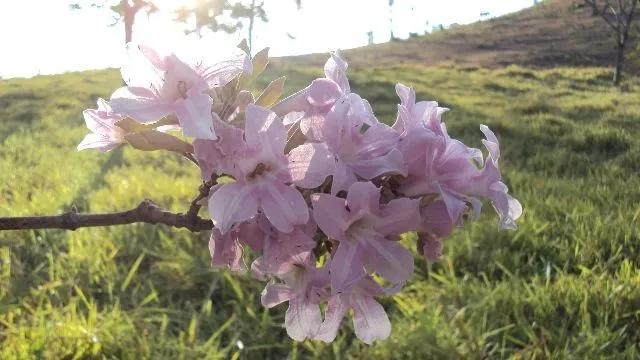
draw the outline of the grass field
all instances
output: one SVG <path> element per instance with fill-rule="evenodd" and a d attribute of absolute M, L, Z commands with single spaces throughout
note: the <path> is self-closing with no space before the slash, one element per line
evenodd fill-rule
<path fill-rule="evenodd" d="M 253 279 L 210 269 L 206 235 L 159 226 L 141 225 L 62 231 L 0 232 L 0 358 L 5 359 L 142 359 L 262 359 L 341 358 L 424 359 L 536 358 L 619 359 L 640 357 L 640 175 L 640 80 L 630 78 L 625 93 L 610 87 L 610 71 L 596 68 L 535 71 L 517 67 L 493 70 L 444 66 L 429 68 L 411 66 L 361 69 L 350 73 L 353 88 L 372 103 L 380 120 L 393 121 L 397 101 L 393 89 L 396 80 L 415 87 L 421 99 L 435 99 L 452 110 L 443 117 L 452 135 L 480 148 L 480 123 L 490 125 L 502 144 L 501 168 L 507 184 L 526 209 L 516 232 L 498 232 L 496 218 L 487 204 L 483 219 L 460 230 L 445 243 L 445 258 L 431 267 L 416 256 L 416 273 L 400 295 L 381 299 L 393 322 L 392 336 L 386 341 L 367 347 L 355 338 L 349 321 L 331 346 L 313 342 L 295 343 L 288 339 L 282 325 L 286 305 L 268 311 L 260 306 L 259 295 L 263 284 Z M 61 213 L 74 207 L 86 213 L 129 209 L 147 196 L 170 210 L 185 211 L 200 182 L 194 166 L 172 154 L 138 152 L 126 146 L 107 154 L 74 151 L 86 131 L 80 111 L 94 106 L 97 96 L 107 97 L 120 83 L 118 72 L 111 70 L 0 81 L 0 216 Z M 289 75 L 289 92 L 311 80 L 322 69 L 290 68 L 271 69 L 264 82 L 283 71 Z"/>

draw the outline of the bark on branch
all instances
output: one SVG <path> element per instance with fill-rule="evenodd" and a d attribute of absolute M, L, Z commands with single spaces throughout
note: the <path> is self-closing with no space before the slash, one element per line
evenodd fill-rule
<path fill-rule="evenodd" d="M 72 212 L 54 216 L 7 217 L 0 219 L 0 230 L 48 229 L 57 229 L 74 230 L 84 227 L 92 227 L 121 225 L 137 223 L 162 224 L 178 228 L 185 228 L 193 232 L 213 229 L 213 224 L 211 220 L 201 218 L 197 215 L 197 211 L 192 210 L 186 214 L 169 212 L 163 209 L 147 198 L 136 207 L 130 210 L 116 213 L 92 214 L 83 214 Z"/>

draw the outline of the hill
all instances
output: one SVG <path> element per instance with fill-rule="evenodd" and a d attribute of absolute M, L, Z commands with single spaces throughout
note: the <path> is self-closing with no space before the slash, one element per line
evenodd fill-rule
<path fill-rule="evenodd" d="M 349 324 L 332 345 L 291 342 L 282 327 L 285 306 L 267 310 L 260 306 L 261 281 L 210 269 L 206 235 L 159 226 L 141 225 L 61 231 L 0 232 L 0 358 L 158 359 L 371 358 L 463 359 L 476 358 L 637 358 L 640 354 L 640 270 L 640 233 L 637 226 L 640 197 L 640 110 L 637 106 L 640 82 L 630 79 L 628 93 L 609 88 L 609 72 L 603 69 L 563 69 L 539 71 L 516 68 L 470 70 L 456 67 L 393 67 L 350 71 L 353 89 L 371 101 L 380 120 L 392 121 L 397 101 L 393 89 L 396 80 L 415 87 L 421 99 L 437 99 L 452 110 L 444 116 L 451 134 L 474 146 L 481 146 L 479 124 L 488 124 L 496 133 L 502 144 L 501 166 L 505 180 L 526 209 L 516 232 L 499 232 L 491 212 L 445 241 L 445 260 L 430 266 L 416 256 L 416 272 L 402 294 L 381 299 L 392 319 L 393 329 L 390 340 L 367 347 L 356 340 Z M 80 112 L 120 85 L 117 71 L 97 71 L 0 82 L 0 215 L 53 214 L 73 208 L 89 213 L 128 209 L 147 197 L 174 211 L 184 211 L 200 183 L 193 165 L 166 153 L 142 153 L 125 146 L 107 154 L 74 151 L 86 131 Z M 289 91 L 311 80 L 320 69 L 288 68 Z M 274 78 L 281 70 L 275 66 L 264 81 Z M 403 240 L 411 247 L 412 237 Z"/>
<path fill-rule="evenodd" d="M 354 67 L 383 66 L 392 66 L 400 64 L 430 66 L 443 63 L 451 63 L 463 66 L 472 66 L 493 68 L 511 65 L 539 68 L 551 68 L 559 66 L 595 66 L 612 67 L 615 59 L 615 43 L 611 31 L 602 19 L 596 16 L 591 16 L 591 10 L 581 5 L 582 0 L 547 0 L 535 6 L 515 13 L 406 40 L 368 46 L 344 51 Z M 288 63 L 321 65 L 324 61 L 324 53 L 298 57 L 283 57 L 282 61 Z"/>

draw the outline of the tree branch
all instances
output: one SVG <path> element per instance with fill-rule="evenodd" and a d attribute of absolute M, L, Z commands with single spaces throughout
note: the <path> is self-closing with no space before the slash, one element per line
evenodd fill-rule
<path fill-rule="evenodd" d="M 178 228 L 185 228 L 193 232 L 196 232 L 213 229 L 213 224 L 211 220 L 200 218 L 197 214 L 198 209 L 193 212 L 191 208 L 187 214 L 177 213 L 172 213 L 163 209 L 150 200 L 146 199 L 139 204 L 136 208 L 123 212 L 99 214 L 82 214 L 71 212 L 55 216 L 10 217 L 0 218 L 0 230 L 48 229 L 57 229 L 74 230 L 84 227 L 92 227 L 121 225 L 137 223 L 161 224 Z M 201 187 L 201 193 L 198 197 L 203 193 Z"/>

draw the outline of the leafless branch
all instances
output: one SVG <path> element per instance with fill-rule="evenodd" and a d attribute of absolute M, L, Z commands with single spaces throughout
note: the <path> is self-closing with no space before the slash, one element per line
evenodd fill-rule
<path fill-rule="evenodd" d="M 0 230 L 48 229 L 57 229 L 74 230 L 85 227 L 113 226 L 137 223 L 162 224 L 178 228 L 185 228 L 193 232 L 211 230 L 213 226 L 211 220 L 201 218 L 193 214 L 172 213 L 163 209 L 150 200 L 143 200 L 136 208 L 122 212 L 98 214 L 81 214 L 73 212 L 52 216 L 8 217 L 0 218 Z"/>

